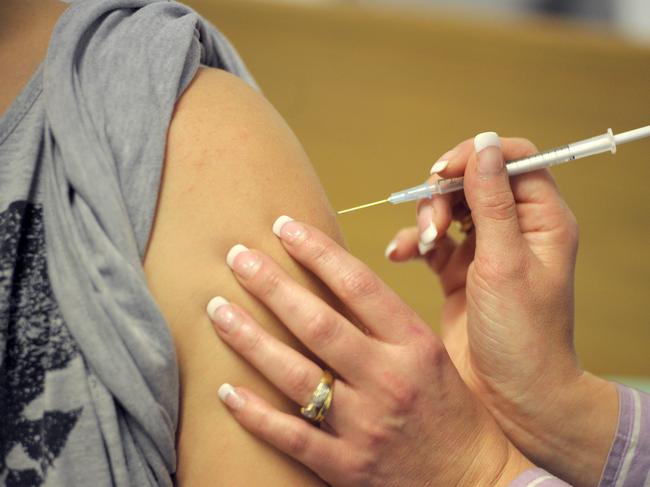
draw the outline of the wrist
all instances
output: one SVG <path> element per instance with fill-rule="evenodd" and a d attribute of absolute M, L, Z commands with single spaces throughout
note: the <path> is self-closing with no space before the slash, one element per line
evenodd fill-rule
<path fill-rule="evenodd" d="M 513 481 L 523 474 L 526 471 L 536 466 L 509 442 L 509 451 L 508 458 L 499 475 L 494 481 L 492 485 L 494 487 L 507 487 L 511 485 Z"/>
<path fill-rule="evenodd" d="M 461 478 L 456 484 L 459 487 L 464 486 L 507 487 L 521 474 L 534 466 L 506 437 L 495 422 L 491 421 L 484 430 L 480 440 L 472 448 L 472 459 Z"/>
<path fill-rule="evenodd" d="M 611 446 L 618 422 L 618 393 L 614 384 L 586 372 L 582 373 L 565 381 L 560 381 L 552 389 L 540 388 L 525 403 L 511 404 L 506 408 L 493 412 L 509 437 L 518 448 L 535 463 L 557 476 L 577 486 L 597 485 Z"/>

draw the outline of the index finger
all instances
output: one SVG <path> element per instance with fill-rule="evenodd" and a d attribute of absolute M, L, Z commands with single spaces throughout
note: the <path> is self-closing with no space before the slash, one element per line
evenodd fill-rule
<path fill-rule="evenodd" d="M 425 326 L 415 312 L 403 302 L 399 296 L 382 281 L 366 265 L 346 251 L 322 232 L 316 228 L 286 216 L 280 216 L 273 225 L 273 231 L 281 240 L 285 248 L 291 256 L 321 279 L 374 336 L 386 342 L 402 343 L 418 329 Z"/>

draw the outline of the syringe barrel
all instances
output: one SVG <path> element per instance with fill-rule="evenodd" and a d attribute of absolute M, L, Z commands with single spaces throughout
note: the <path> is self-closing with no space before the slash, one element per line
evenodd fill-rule
<path fill-rule="evenodd" d="M 552 149 L 524 158 L 508 161 L 506 167 L 508 174 L 513 176 L 538 170 L 592 155 L 609 151 L 616 153 L 616 144 L 610 128 L 607 133 L 560 147 Z M 397 204 L 424 198 L 429 198 L 435 194 L 446 194 L 463 189 L 463 177 L 457 177 L 446 179 L 440 179 L 429 185 L 425 183 L 417 186 L 393 193 L 389 196 L 388 201 L 393 204 Z"/>
<path fill-rule="evenodd" d="M 436 181 L 437 191 L 438 194 L 445 194 L 464 189 L 463 188 L 463 177 L 454 177 L 456 178 L 441 179 Z"/>
<path fill-rule="evenodd" d="M 393 193 L 388 198 L 388 202 L 394 204 L 398 204 L 406 202 L 425 198 L 429 198 L 434 194 L 433 187 L 426 183 L 424 183 L 417 186 Z"/>
<path fill-rule="evenodd" d="M 512 160 L 507 162 L 506 167 L 508 174 L 512 176 L 530 172 L 573 160 L 576 158 L 570 146 L 569 145 L 552 149 L 530 156 L 519 159 Z"/>
<path fill-rule="evenodd" d="M 506 165 L 508 174 L 512 176 L 538 170 L 592 155 L 609 151 L 616 153 L 616 145 L 610 128 L 607 133 L 560 147 L 552 149 L 527 157 L 510 161 Z"/>

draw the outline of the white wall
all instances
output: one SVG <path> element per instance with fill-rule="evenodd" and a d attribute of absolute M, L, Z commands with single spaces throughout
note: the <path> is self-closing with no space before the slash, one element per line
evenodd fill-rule
<path fill-rule="evenodd" d="M 572 0 L 577 17 L 588 21 L 608 24 L 628 38 L 650 44 L 650 0 Z M 502 15 L 518 15 L 534 11 L 543 0 L 267 0 L 270 1 L 307 4 L 338 3 L 343 3 L 366 6 L 381 6 L 399 8 L 442 9 L 461 12 L 465 15 L 478 14 L 482 15 L 491 14 L 495 16 Z"/>
<path fill-rule="evenodd" d="M 616 0 L 617 9 L 616 14 L 616 23 L 621 32 L 630 37 L 638 39 L 650 43 L 650 0 Z"/>

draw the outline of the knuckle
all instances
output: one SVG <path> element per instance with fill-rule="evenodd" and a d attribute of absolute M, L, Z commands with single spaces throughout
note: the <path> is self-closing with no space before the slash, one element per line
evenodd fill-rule
<path fill-rule="evenodd" d="M 403 415 L 413 411 L 418 400 L 420 392 L 417 386 L 410 381 L 391 372 L 385 372 L 381 383 L 383 389 L 382 394 L 386 401 L 389 412 L 398 415 Z"/>
<path fill-rule="evenodd" d="M 419 357 L 428 369 L 438 370 L 446 365 L 448 357 L 444 346 L 440 340 L 433 336 L 423 338 L 419 343 Z"/>
<path fill-rule="evenodd" d="M 412 411 L 416 403 L 418 395 L 418 389 L 408 384 L 400 384 L 401 387 L 395 389 L 394 388 L 390 397 L 392 401 L 392 407 L 394 412 L 404 414 Z"/>
<path fill-rule="evenodd" d="M 293 427 L 295 428 L 288 428 L 285 432 L 285 441 L 287 452 L 292 456 L 299 457 L 307 450 L 308 444 L 308 438 L 303 429 Z"/>
<path fill-rule="evenodd" d="M 307 253 L 307 259 L 316 263 L 327 264 L 333 259 L 334 251 L 333 245 L 330 242 L 324 241 L 310 237 L 306 243 Z"/>
<path fill-rule="evenodd" d="M 372 477 L 377 468 L 378 460 L 372 455 L 366 452 L 365 453 L 361 453 L 350 458 L 347 465 L 347 470 L 352 478 L 357 479 L 356 485 L 367 485 L 367 481 Z"/>
<path fill-rule="evenodd" d="M 516 250 L 511 250 L 510 252 L 487 255 L 483 253 L 476 255 L 474 264 L 474 268 L 478 277 L 483 280 L 487 288 L 493 287 L 508 282 L 515 284 L 527 277 L 530 264 L 527 259 Z"/>
<path fill-rule="evenodd" d="M 275 294 L 275 293 L 280 286 L 282 281 L 280 274 L 273 270 L 267 269 L 262 275 L 259 282 L 258 287 L 258 296 L 268 298 Z"/>
<path fill-rule="evenodd" d="M 362 269 L 353 270 L 344 275 L 341 282 L 341 287 L 344 298 L 350 300 L 361 299 L 373 294 L 378 293 L 380 286 L 379 279 L 372 273 L 363 267 Z"/>
<path fill-rule="evenodd" d="M 485 216 L 495 220 L 507 220 L 516 215 L 516 204 L 512 192 L 509 190 L 504 189 L 494 192 L 481 195 L 478 202 L 479 211 Z"/>
<path fill-rule="evenodd" d="M 390 431 L 385 427 L 375 424 L 367 425 L 364 429 L 364 445 L 367 450 L 372 451 L 376 450 L 389 443 L 392 435 Z"/>
<path fill-rule="evenodd" d="M 287 370 L 286 385 L 300 397 L 304 397 L 308 399 L 311 397 L 311 393 L 316 385 L 311 379 L 309 372 L 306 368 L 298 364 L 296 364 Z"/>
<path fill-rule="evenodd" d="M 316 343 L 322 346 L 330 344 L 338 335 L 340 331 L 340 324 L 335 314 L 327 310 L 321 310 L 314 315 L 311 320 L 309 320 L 306 326 L 306 333 L 308 338 L 311 343 Z"/>
<path fill-rule="evenodd" d="M 254 354 L 262 348 L 264 347 L 264 336 L 260 332 L 253 329 L 252 327 L 247 326 L 242 329 L 247 332 L 242 334 L 243 336 L 243 348 L 242 352 L 246 353 L 247 355 Z"/>
<path fill-rule="evenodd" d="M 254 421 L 253 426 L 253 431 L 258 432 L 262 437 L 267 437 L 271 434 L 272 430 L 272 426 L 271 419 L 270 415 L 268 411 L 260 411 Z"/>

